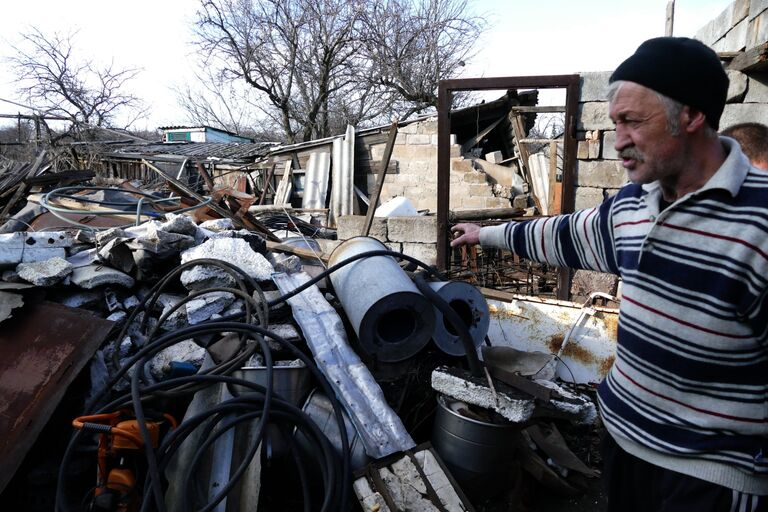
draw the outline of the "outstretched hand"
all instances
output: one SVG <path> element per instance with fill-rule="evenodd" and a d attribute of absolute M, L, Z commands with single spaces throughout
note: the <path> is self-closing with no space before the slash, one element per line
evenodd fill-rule
<path fill-rule="evenodd" d="M 450 244 L 452 248 L 459 247 L 465 245 L 471 246 L 474 245 L 479 244 L 480 225 L 469 223 L 460 223 L 452 227 L 451 231 L 456 235 L 458 235 Z"/>

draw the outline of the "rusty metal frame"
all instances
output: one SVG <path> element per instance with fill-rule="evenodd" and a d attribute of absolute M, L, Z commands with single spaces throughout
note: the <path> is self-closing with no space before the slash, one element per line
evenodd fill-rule
<path fill-rule="evenodd" d="M 439 85 L 438 101 L 437 222 L 438 237 L 437 252 L 437 265 L 440 269 L 447 270 L 449 266 L 450 244 L 449 220 L 450 194 L 450 115 L 453 92 L 460 91 L 566 88 L 566 103 L 564 145 L 564 165 L 562 183 L 562 213 L 569 213 L 574 210 L 575 200 L 575 170 L 577 145 L 576 134 L 576 118 L 580 78 L 578 74 L 572 75 L 557 75 L 456 79 L 441 81 Z M 571 274 L 570 269 L 561 269 L 558 275 L 558 298 L 567 299 L 570 286 Z"/>

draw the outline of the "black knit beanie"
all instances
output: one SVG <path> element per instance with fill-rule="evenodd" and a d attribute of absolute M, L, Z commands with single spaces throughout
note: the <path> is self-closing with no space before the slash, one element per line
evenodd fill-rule
<path fill-rule="evenodd" d="M 625 60 L 611 75 L 609 82 L 620 81 L 629 81 L 637 83 L 700 111 L 705 114 L 708 124 L 717 131 L 726 100 L 729 80 L 717 55 L 714 51 L 699 41 L 682 37 L 659 37 L 645 41 L 639 46 L 634 54 Z"/>

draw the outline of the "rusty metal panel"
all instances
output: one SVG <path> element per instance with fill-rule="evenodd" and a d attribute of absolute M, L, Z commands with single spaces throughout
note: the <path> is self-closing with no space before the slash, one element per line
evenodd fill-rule
<path fill-rule="evenodd" d="M 618 308 L 592 307 L 589 315 L 584 315 L 584 307 L 577 303 L 509 294 L 483 289 L 488 301 L 490 316 L 489 338 L 493 346 L 509 346 L 521 351 L 560 354 L 561 361 L 557 366 L 557 376 L 566 382 L 597 383 L 604 379 L 614 362 L 618 332 Z"/>
<path fill-rule="evenodd" d="M 0 362 L 0 492 L 4 489 L 66 392 L 68 386 L 93 355 L 111 329 L 113 323 L 97 317 L 86 311 L 48 302 L 43 302 L 14 314 L 13 318 L 4 322 L 0 335 L 0 344 L 2 355 Z"/>

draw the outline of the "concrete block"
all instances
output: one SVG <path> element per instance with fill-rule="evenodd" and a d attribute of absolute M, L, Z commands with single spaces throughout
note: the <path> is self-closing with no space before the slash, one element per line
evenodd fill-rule
<path fill-rule="evenodd" d="M 464 173 L 468 172 L 472 172 L 474 170 L 473 163 L 473 159 L 457 158 L 451 158 L 451 171 Z"/>
<path fill-rule="evenodd" d="M 524 209 L 529 206 L 529 202 L 530 196 L 527 194 L 521 194 L 514 197 L 511 205 L 515 208 L 519 208 Z"/>
<path fill-rule="evenodd" d="M 580 186 L 576 188 L 575 195 L 575 209 L 578 210 L 591 208 L 600 204 L 603 202 L 604 198 L 603 190 L 601 188 L 587 187 Z"/>
<path fill-rule="evenodd" d="M 589 143 L 585 140 L 583 141 L 577 141 L 577 158 L 580 160 L 585 160 L 589 159 Z"/>
<path fill-rule="evenodd" d="M 461 206 L 464 208 L 474 209 L 479 208 L 485 208 L 485 197 L 480 197 L 474 196 L 476 197 L 463 197 L 461 201 Z"/>
<path fill-rule="evenodd" d="M 603 133 L 602 148 L 602 158 L 607 160 L 612 159 L 619 159 L 618 153 L 615 149 L 616 135 L 616 131 L 607 131 Z"/>
<path fill-rule="evenodd" d="M 410 145 L 431 145 L 431 139 L 430 135 L 426 134 L 409 134 L 406 139 L 406 143 Z"/>
<path fill-rule="evenodd" d="M 436 216 L 411 216 L 407 217 L 391 217 L 387 219 L 387 224 L 388 240 L 394 242 L 433 243 L 437 243 L 437 220 Z"/>
<path fill-rule="evenodd" d="M 92 289 L 96 287 L 108 284 L 122 286 L 130 289 L 134 284 L 134 279 L 127 274 L 103 265 L 92 264 L 87 266 L 75 268 L 71 275 L 71 283 L 83 289 Z"/>
<path fill-rule="evenodd" d="M 500 164 L 501 163 L 503 159 L 503 155 L 501 151 L 494 151 L 485 154 L 484 159 L 489 162 L 496 164 Z"/>
<path fill-rule="evenodd" d="M 730 3 L 714 20 L 713 31 L 716 40 L 721 38 L 734 26 L 735 22 L 733 18 L 734 10 L 734 3 Z"/>
<path fill-rule="evenodd" d="M 382 187 L 381 196 L 382 199 L 386 198 L 390 198 L 405 195 L 405 186 L 398 184 L 385 182 Z"/>
<path fill-rule="evenodd" d="M 345 240 L 361 235 L 365 222 L 365 216 L 357 215 L 351 215 L 347 216 L 342 216 L 337 219 L 337 240 Z M 386 219 L 374 217 L 368 237 L 369 236 L 378 240 L 383 241 L 387 241 L 387 224 Z"/>
<path fill-rule="evenodd" d="M 749 122 L 765 123 L 768 118 L 768 104 L 762 104 L 754 103 L 748 104 L 727 104 L 720 121 L 720 128 L 724 129 L 735 124 Z"/>
<path fill-rule="evenodd" d="M 768 73 L 755 73 L 750 75 L 747 89 L 747 93 L 744 99 L 744 103 L 768 103 Z"/>
<path fill-rule="evenodd" d="M 768 9 L 768 0 L 749 0 L 749 8 L 748 17 L 750 20 L 754 18 Z"/>
<path fill-rule="evenodd" d="M 626 172 L 619 161 L 577 161 L 577 185 L 581 187 L 620 187 L 627 182 Z"/>
<path fill-rule="evenodd" d="M 452 144 L 450 148 L 450 156 L 451 158 L 460 157 L 462 156 L 461 151 L 461 146 L 457 144 Z M 451 136 L 455 138 L 455 134 Z"/>
<path fill-rule="evenodd" d="M 579 104 L 577 119 L 577 129 L 582 130 L 607 130 L 614 129 L 614 125 L 609 116 L 609 109 L 608 102 L 590 102 Z"/>
<path fill-rule="evenodd" d="M 472 172 L 468 172 L 463 175 L 462 180 L 464 183 L 473 184 L 487 184 L 486 178 L 486 174 L 481 172 L 473 171 Z"/>
<path fill-rule="evenodd" d="M 501 197 L 489 197 L 485 199 L 485 208 L 506 208 L 510 207 L 510 199 Z"/>
<path fill-rule="evenodd" d="M 580 80 L 579 103 L 607 101 L 607 94 L 609 79 L 613 71 L 602 71 L 600 72 L 584 72 L 580 73 Z"/>
<path fill-rule="evenodd" d="M 747 48 L 752 48 L 768 40 L 768 8 L 749 21 L 749 24 L 747 32 Z"/>
<path fill-rule="evenodd" d="M 438 131 L 438 125 L 436 117 L 435 119 L 430 119 L 417 123 L 417 133 L 421 134 L 436 135 Z"/>
<path fill-rule="evenodd" d="M 37 286 L 50 286 L 60 282 L 72 273 L 74 267 L 65 260 L 61 258 L 52 258 L 48 260 L 28 263 L 21 263 L 16 267 L 16 271 L 21 278 Z"/>
<path fill-rule="evenodd" d="M 486 184 L 473 184 L 469 186 L 469 195 L 474 197 L 479 196 L 486 197 L 492 194 L 492 189 Z"/>
<path fill-rule="evenodd" d="M 235 299 L 235 295 L 227 292 L 213 292 L 199 296 L 185 304 L 188 325 L 194 325 L 210 319 L 212 315 L 220 313 L 233 303 Z"/>
<path fill-rule="evenodd" d="M 401 134 L 414 134 L 418 133 L 418 123 L 416 122 L 412 122 L 401 127 L 400 125 L 398 128 L 398 135 Z"/>
<path fill-rule="evenodd" d="M 428 265 L 432 265 L 436 264 L 437 253 L 436 244 L 416 243 L 402 243 L 402 253 L 415 258 L 423 262 Z"/>
<path fill-rule="evenodd" d="M 748 33 L 749 21 L 746 17 L 739 22 L 725 35 L 724 42 L 724 48 L 720 51 L 733 52 L 741 51 L 746 48 L 748 40 Z"/>
<path fill-rule="evenodd" d="M 729 86 L 727 94 L 727 103 L 736 103 L 742 101 L 747 90 L 748 84 L 748 79 L 747 75 L 739 71 L 731 70 L 726 70 L 729 80 Z"/>
<path fill-rule="evenodd" d="M 734 24 L 738 23 L 749 16 L 750 6 L 751 1 L 759 1 L 757 0 L 735 0 L 733 3 L 733 22 Z"/>
<path fill-rule="evenodd" d="M 406 162 L 402 167 L 402 171 L 400 171 L 404 173 L 419 174 L 428 173 L 430 169 L 429 162 L 416 160 L 418 161 L 412 161 Z"/>

